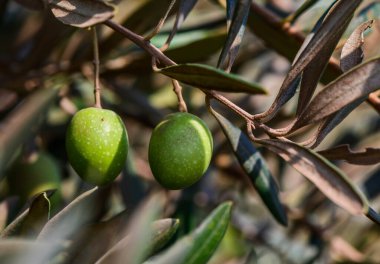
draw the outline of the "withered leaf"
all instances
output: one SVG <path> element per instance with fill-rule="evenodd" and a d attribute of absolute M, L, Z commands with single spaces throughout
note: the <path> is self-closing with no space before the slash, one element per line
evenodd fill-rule
<path fill-rule="evenodd" d="M 63 23 L 69 25 L 78 27 L 83 28 L 89 27 L 105 21 L 113 17 L 115 12 L 115 7 L 109 4 L 104 1 L 98 0 L 49 0 L 48 4 L 54 16 Z"/>
<path fill-rule="evenodd" d="M 271 119 L 287 101 L 294 96 L 297 87 L 293 85 L 294 82 L 310 63 L 317 57 L 318 57 L 328 44 L 338 36 L 341 32 L 342 27 L 344 28 L 351 19 L 354 12 L 362 1 L 360 0 L 345 1 L 339 0 L 332 8 L 324 20 L 321 26 L 299 56 L 298 58 L 292 66 L 285 79 L 275 100 L 271 106 L 266 112 L 256 115 L 255 118 L 267 121 Z"/>
<path fill-rule="evenodd" d="M 283 158 L 287 162 L 308 179 L 323 193 L 333 202 L 352 214 L 365 214 L 369 211 L 369 206 L 366 198 L 361 192 L 341 171 L 322 156 L 308 149 L 289 141 L 284 141 L 276 139 L 265 139 L 256 141 Z"/>
<path fill-rule="evenodd" d="M 363 151 L 353 151 L 349 145 L 341 145 L 335 147 L 317 152 L 326 158 L 332 160 L 343 160 L 349 163 L 359 165 L 372 165 L 380 163 L 380 149 L 376 148 L 367 148 Z"/>

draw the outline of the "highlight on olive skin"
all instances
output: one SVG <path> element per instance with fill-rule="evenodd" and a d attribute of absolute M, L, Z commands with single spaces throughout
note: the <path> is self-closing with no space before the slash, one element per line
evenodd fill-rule
<path fill-rule="evenodd" d="M 91 107 L 79 111 L 75 114 L 68 127 L 66 137 L 66 148 L 69 161 L 73 168 L 84 181 L 97 185 L 105 185 L 111 183 L 120 173 L 125 164 L 129 145 L 127 132 L 121 119 L 114 111 Z"/>
<path fill-rule="evenodd" d="M 179 112 L 180 113 L 170 114 L 161 122 L 153 130 L 149 145 L 149 161 L 152 172 L 156 180 L 164 187 L 168 189 L 182 189 L 190 186 L 198 181 L 206 171 L 211 160 L 213 147 L 213 141 L 211 133 L 204 121 L 192 114 Z"/>

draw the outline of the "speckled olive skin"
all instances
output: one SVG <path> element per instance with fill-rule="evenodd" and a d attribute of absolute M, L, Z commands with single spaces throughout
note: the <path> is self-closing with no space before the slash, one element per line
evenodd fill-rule
<path fill-rule="evenodd" d="M 194 115 L 187 113 L 176 113 L 167 116 L 154 130 L 151 137 L 149 145 L 149 163 L 154 176 L 159 183 L 164 187 L 168 189 L 183 189 L 193 184 L 199 180 L 208 168 L 212 156 L 213 142 L 211 132 L 203 121 Z"/>
<path fill-rule="evenodd" d="M 91 107 L 81 110 L 75 114 L 69 125 L 66 136 L 66 149 L 70 163 L 74 169 L 84 181 L 97 185 L 105 185 L 113 181 L 121 171 L 125 163 L 128 151 L 128 136 L 124 124 L 118 115 L 114 111 Z"/>

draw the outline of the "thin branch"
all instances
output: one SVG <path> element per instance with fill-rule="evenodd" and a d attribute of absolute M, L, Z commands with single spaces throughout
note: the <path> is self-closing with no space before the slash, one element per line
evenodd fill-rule
<path fill-rule="evenodd" d="M 92 28 L 93 34 L 93 38 L 94 58 L 93 62 L 94 68 L 94 79 L 95 77 L 94 84 L 94 89 L 95 103 L 95 107 L 98 108 L 102 108 L 101 103 L 101 89 L 99 79 L 99 64 L 100 64 L 99 60 L 99 56 L 98 39 L 96 26 L 94 26 Z"/>
<path fill-rule="evenodd" d="M 156 47 L 153 45 L 148 41 L 141 36 L 118 24 L 111 20 L 108 20 L 103 23 L 106 25 L 127 38 L 143 49 L 147 52 L 152 56 L 157 58 L 161 63 L 167 66 L 177 65 L 176 64 L 176 63 L 170 59 L 165 55 Z"/>
<path fill-rule="evenodd" d="M 182 112 L 187 112 L 187 107 L 182 95 L 182 88 L 178 81 L 173 79 L 172 78 L 173 90 L 177 95 L 179 111 Z"/>

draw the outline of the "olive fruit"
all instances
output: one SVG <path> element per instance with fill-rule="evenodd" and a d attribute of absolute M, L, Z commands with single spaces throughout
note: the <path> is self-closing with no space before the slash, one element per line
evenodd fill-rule
<path fill-rule="evenodd" d="M 38 153 L 34 153 L 24 160 L 20 155 L 14 162 L 11 167 L 7 172 L 7 178 L 9 189 L 11 194 L 18 195 L 21 199 L 24 202 L 35 195 L 48 190 L 58 189 L 58 192 L 54 193 L 52 198 L 56 197 L 57 200 L 59 196 L 60 183 L 61 179 L 60 171 L 54 159 L 48 154 L 44 152 L 40 152 Z"/>
<path fill-rule="evenodd" d="M 181 113 L 170 114 L 154 128 L 149 145 L 149 161 L 152 172 L 156 180 L 164 187 L 168 189 L 183 189 L 193 184 L 199 180 L 208 168 L 212 156 L 213 142 L 211 133 L 206 124 L 201 119 L 194 115 L 180 112 Z"/>
<path fill-rule="evenodd" d="M 76 113 L 70 123 L 66 135 L 66 149 L 69 161 L 73 168 L 84 181 L 97 185 L 104 185 L 113 181 L 121 171 L 125 163 L 129 146 L 127 132 L 121 119 L 114 111 L 98 108 L 91 107 L 80 110 Z"/>

